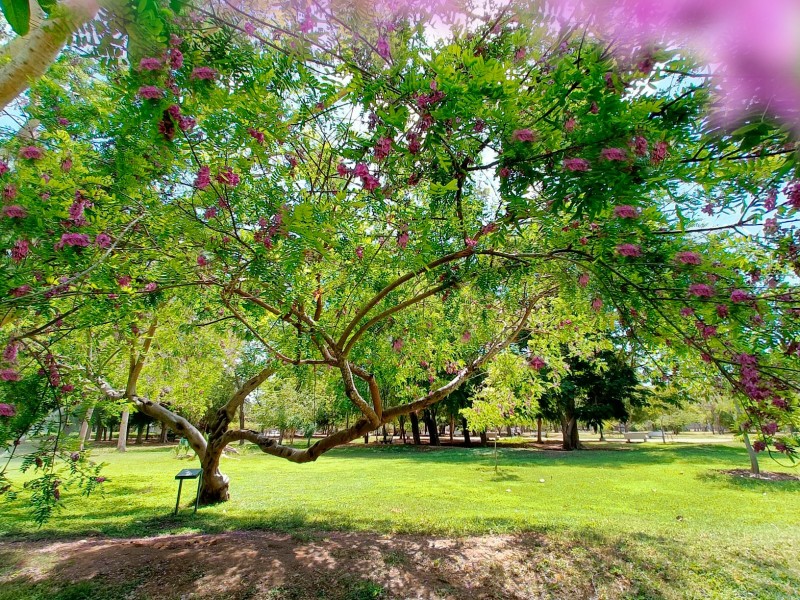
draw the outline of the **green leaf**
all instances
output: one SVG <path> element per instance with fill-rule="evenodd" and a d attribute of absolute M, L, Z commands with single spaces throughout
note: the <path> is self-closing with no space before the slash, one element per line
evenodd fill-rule
<path fill-rule="evenodd" d="M 0 9 L 14 32 L 21 36 L 25 35 L 29 32 L 30 14 L 30 8 L 28 0 L 0 0 Z"/>
<path fill-rule="evenodd" d="M 50 15 L 52 11 L 56 5 L 56 0 L 37 0 L 38 4 L 47 15 Z"/>

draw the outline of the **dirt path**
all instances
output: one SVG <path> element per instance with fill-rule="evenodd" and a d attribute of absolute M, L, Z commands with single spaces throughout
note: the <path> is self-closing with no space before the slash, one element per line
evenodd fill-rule
<path fill-rule="evenodd" d="M 92 539 L 64 542 L 0 542 L 0 587 L 17 586 L 23 599 L 28 589 L 49 589 L 66 597 L 70 586 L 82 586 L 86 589 L 119 590 L 101 597 L 135 600 L 149 598 L 186 600 L 193 598 L 296 600 L 315 598 L 354 600 L 386 598 L 454 599 L 510 599 L 619 597 L 631 591 L 630 581 L 624 576 L 625 557 L 604 555 L 602 565 L 576 547 L 554 546 L 537 535 L 487 536 L 457 539 L 330 532 L 284 534 L 267 532 L 235 532 L 212 535 L 187 535 L 132 539 Z M 616 575 L 608 575 L 609 560 L 619 566 Z M 98 592 L 87 591 L 86 597 L 96 598 Z"/>

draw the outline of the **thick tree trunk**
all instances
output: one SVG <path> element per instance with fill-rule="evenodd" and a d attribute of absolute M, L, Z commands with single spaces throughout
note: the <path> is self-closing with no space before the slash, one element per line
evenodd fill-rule
<path fill-rule="evenodd" d="M 229 478 L 219 471 L 219 464 L 224 446 L 217 440 L 213 441 L 209 440 L 205 455 L 201 461 L 201 466 L 203 470 L 203 478 L 200 496 L 200 503 L 204 505 L 228 501 L 230 496 L 229 491 Z"/>
<path fill-rule="evenodd" d="M 144 426 L 145 425 L 141 424 L 137 426 L 137 432 L 135 440 L 135 444 L 137 445 L 141 445 L 143 440 L 142 438 L 143 436 Z"/>
<path fill-rule="evenodd" d="M 481 442 L 481 445 L 484 446 L 488 443 L 488 437 L 487 432 L 488 431 L 484 430 L 480 432 L 479 433 L 480 438 Z"/>
<path fill-rule="evenodd" d="M 164 424 L 162 422 L 160 432 L 159 443 L 163 444 L 167 444 L 168 427 Z"/>
<path fill-rule="evenodd" d="M 574 416 L 569 416 L 565 415 L 562 419 L 562 434 L 563 438 L 562 445 L 562 449 L 570 451 L 579 449 L 580 444 L 577 423 L 577 418 Z"/>
<path fill-rule="evenodd" d="M 95 407 L 89 407 L 87 410 L 81 425 L 79 436 L 79 447 L 80 451 L 83 451 L 85 447 L 85 443 L 89 440 L 91 433 L 91 428 L 90 424 L 91 418 Z"/>
<path fill-rule="evenodd" d="M 423 412 L 423 418 L 426 424 L 429 434 L 429 444 L 433 446 L 440 446 L 439 434 L 435 419 L 435 413 L 429 409 L 425 409 Z"/>
<path fill-rule="evenodd" d="M 119 429 L 119 433 L 117 447 L 117 451 L 121 452 L 125 452 L 127 443 L 127 437 L 129 418 L 129 411 L 125 409 L 122 413 L 121 418 Z"/>
<path fill-rule="evenodd" d="M 416 412 L 410 412 L 409 416 L 411 424 L 413 443 L 416 445 L 421 445 L 421 441 L 419 425 L 419 420 L 418 416 Z"/>
<path fill-rule="evenodd" d="M 462 417 L 462 428 L 465 446 L 471 446 L 471 440 L 466 417 Z"/>

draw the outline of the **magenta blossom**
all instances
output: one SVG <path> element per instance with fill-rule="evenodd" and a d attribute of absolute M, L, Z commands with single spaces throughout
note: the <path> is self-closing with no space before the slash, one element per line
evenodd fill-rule
<path fill-rule="evenodd" d="M 81 233 L 64 233 L 55 245 L 55 250 L 62 250 L 65 246 L 78 247 L 88 247 L 91 243 L 88 235 Z"/>
<path fill-rule="evenodd" d="M 207 166 L 202 166 L 198 171 L 194 183 L 194 187 L 200 190 L 204 190 L 211 185 L 210 172 L 210 168 Z"/>
<path fill-rule="evenodd" d="M 136 94 L 143 99 L 153 100 L 157 100 L 163 98 L 163 90 L 162 90 L 156 86 L 141 86 Z"/>
<path fill-rule="evenodd" d="M 590 163 L 586 159 L 580 158 L 568 158 L 563 161 L 563 166 L 565 170 L 575 172 L 584 172 L 590 170 Z"/>
<path fill-rule="evenodd" d="M 623 161 L 627 160 L 628 156 L 626 151 L 621 148 L 604 148 L 601 152 L 601 158 L 608 161 Z"/>
<path fill-rule="evenodd" d="M 238 174 L 234 173 L 231 167 L 226 167 L 221 171 L 220 171 L 216 177 L 217 181 L 222 184 L 230 187 L 234 187 L 240 183 L 240 178 Z"/>
<path fill-rule="evenodd" d="M 467 237 L 465 240 L 465 245 L 469 248 L 473 248 L 477 246 L 478 242 L 476 239 Z"/>
<path fill-rule="evenodd" d="M 18 194 L 17 187 L 13 184 L 9 183 L 3 187 L 2 196 L 3 200 L 10 201 L 16 198 Z"/>
<path fill-rule="evenodd" d="M 708 284 L 696 283 L 690 285 L 688 289 L 688 293 L 693 296 L 697 297 L 701 297 L 708 298 L 714 296 L 714 291 Z"/>
<path fill-rule="evenodd" d="M 202 66 L 200 67 L 196 67 L 193 69 L 190 77 L 193 79 L 204 80 L 214 80 L 217 74 L 216 70 L 210 67 L 206 66 Z"/>
<path fill-rule="evenodd" d="M 765 450 L 766 450 L 766 445 L 764 441 L 760 440 L 757 440 L 753 442 L 753 448 L 755 452 L 761 452 Z"/>
<path fill-rule="evenodd" d="M 218 213 L 218 211 L 217 207 L 212 207 L 205 208 L 204 214 L 204 218 L 208 219 L 212 219 L 217 217 Z"/>
<path fill-rule="evenodd" d="M 106 249 L 111 247 L 112 239 L 107 233 L 101 233 L 96 236 L 95 240 L 95 244 L 100 248 Z"/>
<path fill-rule="evenodd" d="M 27 216 L 27 212 L 24 207 L 17 205 L 4 206 L 2 211 L 4 216 L 11 218 L 24 218 Z"/>
<path fill-rule="evenodd" d="M 565 121 L 563 128 L 564 126 L 564 131 L 568 133 L 572 133 L 576 128 L 577 127 L 577 123 L 575 119 L 571 117 Z"/>
<path fill-rule="evenodd" d="M 157 289 L 157 283 L 153 282 L 149 282 L 143 288 L 145 292 L 155 292 Z"/>
<path fill-rule="evenodd" d="M 30 243 L 26 240 L 17 240 L 12 248 L 11 253 L 11 257 L 14 262 L 21 262 L 24 258 L 28 256 L 30 248 Z"/>
<path fill-rule="evenodd" d="M 254 128 L 250 127 L 248 130 L 248 134 L 253 138 L 260 144 L 263 145 L 265 138 L 265 134 L 259 131 Z"/>
<path fill-rule="evenodd" d="M 719 318 L 727 318 L 729 315 L 729 307 L 724 304 L 720 304 L 715 307 L 715 309 L 717 314 Z"/>
<path fill-rule="evenodd" d="M 26 146 L 21 148 L 19 152 L 20 157 L 25 159 L 32 160 L 37 160 L 42 158 L 45 152 L 40 148 L 36 146 L 30 145 L 32 146 Z"/>
<path fill-rule="evenodd" d="M 129 287 L 132 281 L 131 277 L 127 275 L 123 276 L 120 276 L 117 280 L 118 285 L 121 287 Z"/>
<path fill-rule="evenodd" d="M 3 353 L 3 360 L 9 363 L 16 363 L 21 343 L 15 340 L 8 343 Z"/>
<path fill-rule="evenodd" d="M 462 343 L 466 343 L 470 341 L 472 336 L 471 332 L 468 330 L 462 334 L 461 338 L 460 338 Z"/>
<path fill-rule="evenodd" d="M 207 266 L 209 263 L 209 259 L 208 261 L 207 257 L 202 254 L 199 254 L 197 258 L 197 265 L 201 267 Z"/>
<path fill-rule="evenodd" d="M 380 161 L 386 158 L 390 154 L 392 147 L 392 139 L 388 137 L 381 137 L 375 145 L 374 149 L 374 153 L 376 160 Z"/>
<path fill-rule="evenodd" d="M 506 179 L 510 176 L 511 172 L 511 170 L 507 167 L 502 167 L 499 171 L 499 175 L 501 179 Z"/>
<path fill-rule="evenodd" d="M 6 174 L 9 170 L 8 164 L 4 161 L 0 159 L 0 176 L 2 176 Z"/>
<path fill-rule="evenodd" d="M 680 311 L 680 315 L 684 317 L 688 317 L 693 315 L 694 314 L 694 310 L 690 307 L 682 307 Z"/>
<path fill-rule="evenodd" d="M 364 251 L 364 250 L 363 246 L 359 246 L 355 249 L 355 253 L 358 259 L 361 260 L 363 259 Z"/>
<path fill-rule="evenodd" d="M 13 368 L 8 368 L 0 370 L 0 378 L 4 381 L 19 381 L 21 378 L 20 374 Z"/>
<path fill-rule="evenodd" d="M 368 191 L 372 191 L 380 187 L 380 183 L 378 178 L 368 174 L 368 175 L 362 178 L 363 188 Z"/>
<path fill-rule="evenodd" d="M 390 46 L 388 40 L 384 35 L 378 38 L 376 45 L 376 50 L 379 55 L 382 58 L 387 61 L 391 58 Z"/>
<path fill-rule="evenodd" d="M 734 303 L 742 303 L 750 301 L 752 298 L 750 294 L 744 290 L 736 289 L 731 293 L 730 300 Z"/>
<path fill-rule="evenodd" d="M 545 361 L 539 356 L 532 356 L 528 364 L 531 368 L 538 371 L 545 367 L 546 365 Z"/>
<path fill-rule="evenodd" d="M 397 240 L 397 244 L 401 249 L 405 249 L 408 243 L 409 239 L 409 232 L 404 230 L 398 235 Z"/>
<path fill-rule="evenodd" d="M 601 298 L 597 297 L 592 301 L 591 306 L 593 310 L 598 311 L 602 308 L 603 304 L 603 302 Z"/>
<path fill-rule="evenodd" d="M 621 244 L 616 247 L 616 252 L 622 256 L 629 257 L 637 257 L 641 256 L 641 250 L 640 246 L 632 244 Z"/>
<path fill-rule="evenodd" d="M 647 155 L 648 147 L 648 142 L 643 136 L 637 136 L 632 140 L 631 144 L 633 151 L 636 156 L 642 157 Z"/>
<path fill-rule="evenodd" d="M 689 251 L 685 251 L 676 254 L 676 260 L 683 264 L 696 265 L 700 265 L 702 261 L 701 257 L 698 253 Z"/>
<path fill-rule="evenodd" d="M 255 33 L 256 29 L 254 24 L 252 22 L 248 21 L 244 24 L 244 30 L 246 34 L 251 36 Z"/>
<path fill-rule="evenodd" d="M 357 163 L 353 171 L 353 175 L 357 177 L 362 178 L 366 177 L 370 175 L 369 169 L 365 163 Z"/>
<path fill-rule="evenodd" d="M 337 174 L 341 177 L 346 177 L 350 171 L 344 163 L 340 162 L 337 166 Z"/>
<path fill-rule="evenodd" d="M 392 343 L 392 348 L 395 352 L 399 352 L 402 350 L 404 343 L 402 339 L 403 338 L 395 338 Z"/>
<path fill-rule="evenodd" d="M 512 134 L 512 140 L 516 142 L 532 142 L 536 141 L 537 137 L 536 133 L 529 128 L 515 130 Z"/>
<path fill-rule="evenodd" d="M 14 405 L 4 403 L 0 403 L 0 416 L 7 417 L 11 417 L 15 416 L 16 412 Z"/>
<path fill-rule="evenodd" d="M 9 295 L 16 298 L 22 297 L 28 294 L 32 289 L 30 285 L 26 284 L 14 288 L 9 291 Z"/>
<path fill-rule="evenodd" d="M 169 52 L 170 67 L 174 70 L 178 70 L 183 66 L 184 58 L 182 52 L 176 48 L 171 48 Z"/>
<path fill-rule="evenodd" d="M 588 285 L 590 278 L 589 274 L 585 273 L 584 273 L 579 276 L 578 281 L 578 285 L 579 283 L 580 287 L 584 288 Z"/>
<path fill-rule="evenodd" d="M 637 218 L 638 214 L 636 208 L 630 205 L 619 205 L 614 207 L 614 216 L 618 218 L 627 219 L 632 219 Z"/>
<path fill-rule="evenodd" d="M 778 426 L 776 422 L 772 421 L 764 424 L 761 428 L 762 433 L 766 435 L 774 435 L 778 430 Z"/>
<path fill-rule="evenodd" d="M 162 61 L 158 58 L 150 57 L 140 59 L 139 70 L 152 71 L 158 70 L 162 68 Z"/>
<path fill-rule="evenodd" d="M 668 154 L 668 146 L 666 142 L 661 141 L 661 142 L 656 143 L 651 153 L 651 163 L 655 165 L 661 164 L 666 158 Z"/>

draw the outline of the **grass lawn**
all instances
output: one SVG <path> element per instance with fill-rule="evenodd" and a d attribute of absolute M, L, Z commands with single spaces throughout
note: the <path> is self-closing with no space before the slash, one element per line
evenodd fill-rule
<path fill-rule="evenodd" d="M 748 466 L 744 449 L 722 444 L 618 444 L 592 445 L 593 450 L 573 453 L 509 448 L 500 448 L 500 473 L 494 473 L 491 448 L 417 449 L 409 446 L 340 448 L 311 464 L 296 465 L 255 452 L 224 459 L 223 470 L 231 477 L 231 502 L 203 508 L 195 516 L 188 507 L 194 490 L 192 481 L 184 489 L 182 513 L 172 517 L 176 491 L 175 472 L 195 463 L 176 459 L 168 448 L 133 448 L 125 455 L 101 449 L 92 458 L 107 462 L 105 493 L 86 498 L 64 493 L 65 509 L 40 530 L 25 521 L 25 499 L 5 503 L 0 514 L 0 540 L 34 541 L 94 536 L 124 537 L 262 529 L 285 532 L 301 537 L 321 530 L 452 537 L 533 534 L 556 545 L 585 568 L 605 578 L 616 573 L 627 582 L 619 594 L 608 592 L 605 597 L 674 598 L 800 598 L 800 481 L 770 482 L 733 478 L 717 471 Z M 32 597 L 19 582 L 8 589 L 17 598 Z M 777 471 L 783 468 L 764 460 L 763 469 Z M 0 599 L 12 598 L 0 590 Z"/>

